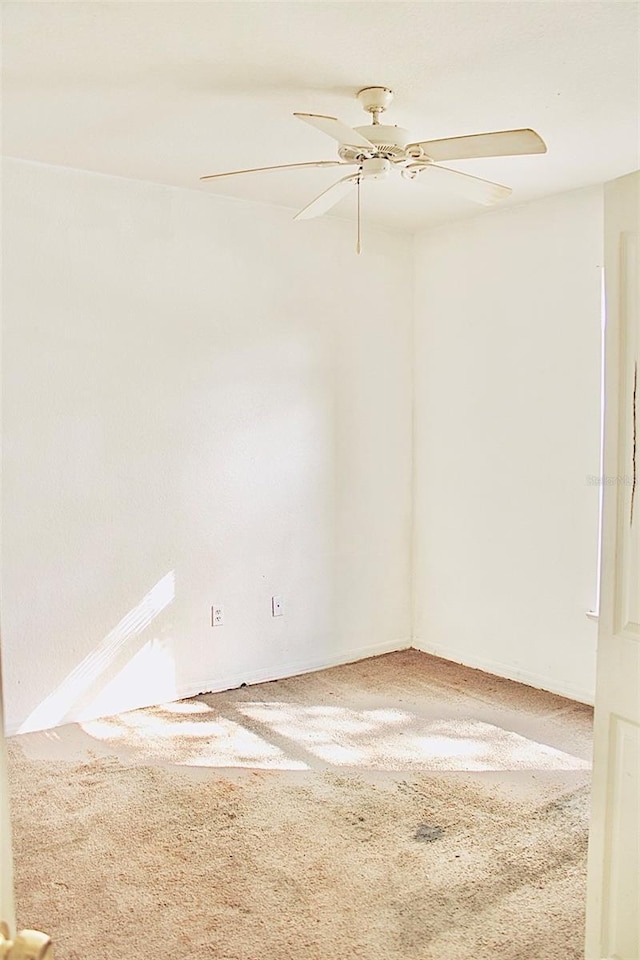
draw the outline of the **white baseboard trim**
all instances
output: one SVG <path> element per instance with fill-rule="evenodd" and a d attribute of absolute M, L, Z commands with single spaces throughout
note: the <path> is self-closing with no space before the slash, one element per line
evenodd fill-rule
<path fill-rule="evenodd" d="M 497 676 L 522 683 L 535 688 L 559 695 L 578 702 L 593 706 L 594 702 L 594 692 L 577 686 L 513 667 L 508 664 L 481 656 L 475 656 L 452 649 L 447 646 L 414 639 L 412 646 L 417 650 Z"/>
<path fill-rule="evenodd" d="M 235 689 L 244 684 L 251 686 L 259 683 L 282 679 L 359 661 L 371 657 L 410 648 L 412 644 L 409 639 L 403 640 L 397 639 L 328 655 L 307 659 L 294 660 L 255 670 L 248 669 L 244 671 L 215 678 L 196 679 L 187 681 L 177 689 L 173 702 L 184 700 L 205 693 L 215 693 Z M 37 728 L 27 730 L 22 727 L 25 721 L 5 719 L 5 737 L 15 736 L 19 733 L 39 732 Z M 145 699 L 139 703 L 116 711 L 116 714 L 161 704 L 168 701 L 155 699 L 150 695 L 149 699 Z M 103 718 L 106 714 L 90 717 L 84 712 L 82 716 L 65 718 L 64 724 L 88 722 L 89 720 Z"/>
<path fill-rule="evenodd" d="M 177 699 L 187 699 L 199 694 L 214 693 L 235 689 L 244 684 L 251 686 L 256 684 L 289 678 L 326 669 L 332 667 L 352 663 L 375 656 L 411 648 L 412 643 L 409 639 L 389 641 L 374 644 L 337 654 L 309 659 L 297 660 L 257 670 L 250 670 L 220 678 L 213 681 L 210 678 L 206 681 L 190 681 L 185 685 L 184 692 L 180 691 Z"/>
<path fill-rule="evenodd" d="M 318 671 L 388 653 L 411 648 L 497 676 L 519 682 L 589 705 L 594 703 L 594 692 L 524 670 L 520 670 L 502 662 L 479 656 L 472 656 L 444 646 L 415 639 L 389 641 L 373 644 L 343 652 L 307 659 L 294 660 L 256 670 L 248 670 L 216 678 L 196 679 L 185 682 L 176 692 L 175 701 L 185 700 L 200 694 L 221 692 L 237 688 L 243 684 L 249 686 Z M 24 721 L 5 720 L 5 737 L 17 735 Z M 118 713 L 160 704 L 159 700 L 151 700 L 118 711 Z M 67 718 L 64 723 L 83 722 L 89 719 L 86 715 L 76 720 Z"/>

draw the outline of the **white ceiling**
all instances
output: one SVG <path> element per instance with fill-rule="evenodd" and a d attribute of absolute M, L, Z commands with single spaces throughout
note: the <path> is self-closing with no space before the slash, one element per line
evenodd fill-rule
<path fill-rule="evenodd" d="M 639 112 L 640 6 L 634 2 L 538 2 L 282 2 L 176 2 L 3 2 L 3 153 L 12 156 L 299 208 L 338 177 L 333 169 L 256 174 L 200 185 L 199 175 L 237 168 L 336 157 L 333 141 L 292 117 L 293 110 L 336 115 L 351 125 L 369 122 L 353 95 L 364 85 L 389 85 L 396 99 L 383 120 L 408 128 L 417 140 L 524 126 L 536 128 L 548 144 L 548 155 L 468 161 L 450 165 L 514 187 L 510 204 L 614 178 L 640 166 Z M 441 193 L 426 181 L 411 183 L 396 177 L 362 186 L 365 217 L 393 228 L 412 230 L 486 209 Z M 334 215 L 352 216 L 355 202 L 350 197 L 335 208 Z"/>

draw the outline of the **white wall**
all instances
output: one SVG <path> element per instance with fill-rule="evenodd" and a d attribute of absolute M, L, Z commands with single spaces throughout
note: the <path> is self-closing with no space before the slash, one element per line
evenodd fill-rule
<path fill-rule="evenodd" d="M 596 627 L 584 614 L 595 602 L 598 488 L 585 481 L 599 472 L 601 190 L 579 191 L 431 230 L 415 241 L 368 228 L 364 257 L 353 254 L 353 226 L 333 219 L 294 225 L 290 211 L 188 191 L 9 160 L 4 172 L 3 409 L 3 650 L 8 731 L 37 728 L 301 671 L 408 645 L 412 641 L 422 649 L 581 699 L 593 698 Z M 225 626 L 209 627 L 210 604 L 224 605 Z M 271 594 L 284 596 L 285 617 L 270 617 Z M 412 364 L 415 377 L 412 499 Z"/>
<path fill-rule="evenodd" d="M 596 624 L 584 617 L 596 598 L 598 488 L 587 484 L 587 476 L 599 474 L 600 314 L 600 269 L 602 262 L 602 197 L 600 188 L 566 194 L 435 229 L 420 235 L 416 240 L 414 639 L 420 649 L 579 699 L 592 701 L 595 683 Z"/>
<path fill-rule="evenodd" d="M 365 257 L 354 256 L 354 225 L 333 220 L 294 224 L 289 211 L 188 191 L 10 160 L 4 174 L 3 647 L 8 732 L 36 728 L 354 659 L 410 643 L 412 245 L 408 239 L 369 229 Z M 211 603 L 224 605 L 224 627 L 209 626 Z M 271 594 L 284 597 L 285 617 L 271 618 Z"/>

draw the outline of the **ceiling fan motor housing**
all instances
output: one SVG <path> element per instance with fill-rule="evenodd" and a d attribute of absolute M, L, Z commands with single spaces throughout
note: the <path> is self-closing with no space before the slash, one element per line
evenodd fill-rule
<path fill-rule="evenodd" d="M 405 145 L 410 141 L 410 136 L 407 130 L 395 125 L 372 124 L 353 128 L 359 133 L 370 141 L 378 150 L 382 155 L 387 154 L 392 157 L 403 156 Z"/>
<path fill-rule="evenodd" d="M 394 93 L 388 88 L 380 86 L 371 86 L 358 91 L 357 97 L 364 109 L 373 115 L 373 123 L 353 128 L 358 133 L 369 141 L 374 146 L 374 151 L 367 153 L 366 149 L 360 149 L 348 144 L 342 144 L 339 153 L 342 158 L 349 161 L 366 157 L 387 158 L 392 160 L 405 159 L 405 145 L 410 141 L 410 136 L 407 130 L 395 125 L 379 124 L 379 115 L 390 105 Z"/>

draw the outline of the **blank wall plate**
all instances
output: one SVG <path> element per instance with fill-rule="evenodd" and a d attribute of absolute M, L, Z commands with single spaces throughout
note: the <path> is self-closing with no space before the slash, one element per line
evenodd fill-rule
<path fill-rule="evenodd" d="M 272 596 L 272 616 L 275 617 L 283 616 L 284 612 L 283 605 L 283 598 L 280 596 Z"/>

